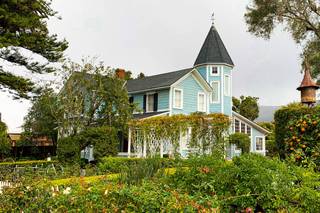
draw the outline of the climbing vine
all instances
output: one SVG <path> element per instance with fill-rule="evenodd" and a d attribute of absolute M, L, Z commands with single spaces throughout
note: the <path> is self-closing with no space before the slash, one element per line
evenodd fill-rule
<path fill-rule="evenodd" d="M 196 114 L 185 115 L 161 116 L 143 120 L 134 120 L 128 123 L 131 129 L 132 143 L 140 143 L 146 142 L 147 146 L 151 146 L 155 139 L 157 141 L 164 140 L 169 141 L 173 147 L 174 154 L 177 154 L 178 150 L 180 137 L 186 136 L 188 131 L 191 133 L 189 143 L 189 147 L 198 150 L 201 154 L 208 152 L 208 149 L 212 151 L 217 149 L 224 150 L 224 137 L 227 133 L 230 125 L 230 119 L 228 116 L 221 114 L 211 114 L 207 115 L 199 113 L 194 113 Z"/>

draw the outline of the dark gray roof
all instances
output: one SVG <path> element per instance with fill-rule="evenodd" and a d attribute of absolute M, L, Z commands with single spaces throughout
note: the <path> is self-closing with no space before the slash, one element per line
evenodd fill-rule
<path fill-rule="evenodd" d="M 133 118 L 139 120 L 139 119 L 143 119 L 151 117 L 158 115 L 164 114 L 165 116 L 165 113 L 168 113 L 168 111 L 163 111 L 165 112 L 152 112 L 148 113 L 136 114 L 133 115 Z"/>
<path fill-rule="evenodd" d="M 219 34 L 214 26 L 212 26 L 201 49 L 199 54 L 195 62 L 194 66 L 201 65 L 199 64 L 216 63 L 223 63 L 234 66 L 234 64 L 222 40 Z"/>
<path fill-rule="evenodd" d="M 178 80 L 192 70 L 192 68 L 181 70 L 162 74 L 146 77 L 142 79 L 136 79 L 127 81 L 127 89 L 129 93 L 141 91 L 145 91 L 160 88 L 164 88 L 169 87 Z"/>

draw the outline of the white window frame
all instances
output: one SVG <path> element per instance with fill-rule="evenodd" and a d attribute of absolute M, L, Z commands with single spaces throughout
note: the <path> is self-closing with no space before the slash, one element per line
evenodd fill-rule
<path fill-rule="evenodd" d="M 255 139 L 255 144 L 254 142 L 255 146 L 254 149 L 255 147 L 255 152 L 265 152 L 265 137 L 261 136 L 256 136 Z M 257 139 L 260 138 L 262 139 L 262 150 L 257 150 Z"/>
<path fill-rule="evenodd" d="M 220 68 L 221 67 L 212 65 L 210 66 L 209 67 L 209 75 L 212 76 L 220 76 Z M 215 74 L 212 73 L 213 67 L 216 67 L 217 69 L 217 73 Z"/>
<path fill-rule="evenodd" d="M 147 113 L 150 112 L 154 112 L 154 106 L 153 105 L 153 110 L 151 111 L 148 109 L 148 104 L 149 106 L 148 102 L 149 104 L 149 96 L 153 95 L 153 97 L 155 93 L 154 92 L 152 93 L 147 93 L 146 96 L 146 111 Z M 155 101 L 154 99 L 153 101 Z"/>
<path fill-rule="evenodd" d="M 174 88 L 173 91 L 173 108 L 178 109 L 183 109 L 183 89 Z M 176 100 L 175 102 L 176 95 L 175 91 L 180 91 L 181 93 L 181 106 L 179 107 L 180 106 L 176 106 Z"/>
<path fill-rule="evenodd" d="M 223 80 L 224 86 L 223 90 L 224 92 L 224 96 L 231 96 L 231 75 L 227 74 L 223 76 L 225 77 L 224 78 Z M 230 87 L 228 87 L 226 92 L 226 86 L 225 81 L 226 83 L 226 78 L 228 78 L 228 85 Z"/>
<path fill-rule="evenodd" d="M 215 104 L 219 104 L 221 101 L 221 88 L 220 81 L 211 81 L 210 86 L 211 84 L 212 89 L 213 87 L 213 83 L 218 83 L 218 101 L 214 101 L 213 98 L 213 93 L 211 93 L 211 99 L 210 97 L 211 103 Z"/>
<path fill-rule="evenodd" d="M 207 112 L 207 108 L 206 110 L 207 106 L 207 101 L 206 94 L 203 92 L 198 92 L 197 101 L 197 105 L 198 107 L 197 108 L 198 112 Z M 199 99 L 200 95 L 203 95 L 204 97 L 204 109 L 202 110 L 200 110 L 199 103 L 200 105 Z"/>

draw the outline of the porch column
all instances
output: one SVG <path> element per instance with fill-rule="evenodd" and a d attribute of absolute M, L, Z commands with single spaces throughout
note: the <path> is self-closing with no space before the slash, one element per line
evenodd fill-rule
<path fill-rule="evenodd" d="M 131 156 L 131 128 L 129 128 L 128 139 L 128 158 L 132 157 Z"/>
<path fill-rule="evenodd" d="M 160 157 L 163 158 L 163 140 L 160 140 Z"/>

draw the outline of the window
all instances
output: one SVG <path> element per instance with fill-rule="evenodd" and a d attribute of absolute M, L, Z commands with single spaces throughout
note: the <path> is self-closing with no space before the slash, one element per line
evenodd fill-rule
<path fill-rule="evenodd" d="M 247 125 L 247 135 L 250 136 L 251 136 L 251 127 Z"/>
<path fill-rule="evenodd" d="M 241 133 L 244 133 L 245 135 L 246 131 L 246 127 L 245 123 L 241 122 Z"/>
<path fill-rule="evenodd" d="M 219 74 L 219 68 L 215 66 L 209 66 L 209 71 L 211 76 L 218 76 Z"/>
<path fill-rule="evenodd" d="M 147 110 L 146 108 L 147 112 L 154 112 L 154 94 L 151 94 L 147 95 Z"/>
<path fill-rule="evenodd" d="M 256 151 L 263 151 L 263 138 L 261 137 L 256 137 Z"/>
<path fill-rule="evenodd" d="M 236 133 L 240 132 L 240 121 L 236 119 L 235 120 L 235 131 Z"/>
<path fill-rule="evenodd" d="M 231 79 L 230 75 L 225 75 L 224 80 L 224 95 L 227 96 L 231 96 Z"/>
<path fill-rule="evenodd" d="M 180 89 L 174 89 L 174 108 L 181 109 L 183 108 L 183 91 Z"/>
<path fill-rule="evenodd" d="M 212 83 L 211 81 L 212 90 L 213 88 L 212 99 L 212 103 L 219 103 L 220 101 L 220 85 L 219 81 L 213 81 Z"/>
<path fill-rule="evenodd" d="M 204 93 L 198 93 L 198 111 L 201 112 L 206 112 L 206 97 Z"/>

